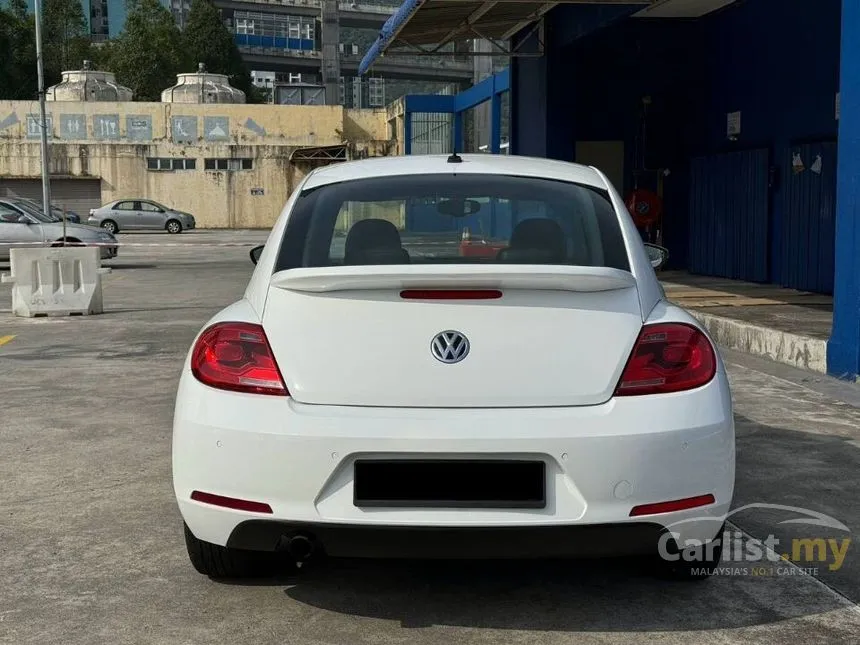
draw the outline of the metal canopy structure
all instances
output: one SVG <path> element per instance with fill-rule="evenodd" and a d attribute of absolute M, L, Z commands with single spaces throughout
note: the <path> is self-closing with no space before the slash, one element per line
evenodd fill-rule
<path fill-rule="evenodd" d="M 309 147 L 304 147 L 293 150 L 290 156 L 290 161 L 299 164 L 326 165 L 330 163 L 340 162 L 348 160 L 348 151 L 346 145 L 335 145 L 333 146 Z"/>
<path fill-rule="evenodd" d="M 595 4 L 599 5 L 626 4 L 649 4 L 651 0 L 564 0 L 549 2 L 541 0 L 406 0 L 383 26 L 376 41 L 367 52 L 359 67 L 359 75 L 365 74 L 380 57 L 386 54 L 463 55 L 463 52 L 444 51 L 451 45 L 475 39 L 484 39 L 495 45 L 490 51 L 471 54 L 489 56 L 537 56 L 540 52 L 521 52 L 509 42 L 512 37 L 531 25 L 533 30 L 537 30 L 542 16 L 559 4 Z"/>

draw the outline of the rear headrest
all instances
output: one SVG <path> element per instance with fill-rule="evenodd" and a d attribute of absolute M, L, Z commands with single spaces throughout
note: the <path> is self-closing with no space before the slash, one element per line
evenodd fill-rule
<path fill-rule="evenodd" d="M 387 220 L 377 219 L 358 220 L 350 229 L 345 242 L 344 259 L 344 264 L 348 265 L 365 264 L 386 264 L 409 263 L 408 253 L 402 248 L 400 235 L 395 225 Z"/>
<path fill-rule="evenodd" d="M 563 262 L 566 256 L 566 244 L 563 230 L 558 223 L 551 219 L 545 218 L 536 218 L 522 221 L 517 225 L 512 233 L 508 249 L 500 255 L 500 259 L 511 261 L 529 261 L 524 258 L 535 256 L 535 261 L 546 262 Z"/>
<path fill-rule="evenodd" d="M 546 218 L 536 218 L 522 221 L 515 228 L 511 237 L 509 246 L 513 248 L 556 249 L 564 251 L 564 234 L 559 224 L 554 220 Z"/>

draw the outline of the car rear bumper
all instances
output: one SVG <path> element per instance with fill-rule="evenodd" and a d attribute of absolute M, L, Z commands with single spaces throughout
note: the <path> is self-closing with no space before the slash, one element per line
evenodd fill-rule
<path fill-rule="evenodd" d="M 330 543 L 323 548 L 337 552 L 359 532 L 383 543 L 393 535 L 394 544 L 426 531 L 439 531 L 449 539 L 480 537 L 488 531 L 520 530 L 537 544 L 544 529 L 553 536 L 590 526 L 627 528 L 635 543 L 643 534 L 650 547 L 652 532 L 670 528 L 680 539 L 709 540 L 717 533 L 730 506 L 734 485 L 735 447 L 730 395 L 725 373 L 698 390 L 668 395 L 618 398 L 597 406 L 531 409 L 391 409 L 304 405 L 287 398 L 222 392 L 203 386 L 186 371 L 181 378 L 174 420 L 173 451 L 174 489 L 182 516 L 195 536 L 210 543 L 271 550 L 284 534 L 306 530 Z M 538 508 L 436 508 L 358 507 L 354 502 L 354 464 L 359 459 L 514 459 L 543 461 L 546 472 L 546 504 Z M 633 506 L 706 495 L 713 494 L 714 504 L 688 510 L 631 518 Z M 193 490 L 270 505 L 273 513 L 246 512 L 191 500 Z"/>

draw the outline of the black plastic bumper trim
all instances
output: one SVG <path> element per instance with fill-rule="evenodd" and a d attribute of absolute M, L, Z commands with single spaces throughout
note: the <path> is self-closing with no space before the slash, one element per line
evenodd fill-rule
<path fill-rule="evenodd" d="M 335 557 L 404 558 L 465 558 L 470 559 L 600 557 L 655 553 L 660 535 L 666 531 L 662 525 L 645 522 L 608 524 L 523 527 L 410 527 L 295 522 L 274 520 L 246 520 L 234 529 L 227 543 L 232 548 L 262 551 L 275 551 L 286 546 L 290 537 L 301 534 L 312 540 L 318 550 Z"/>

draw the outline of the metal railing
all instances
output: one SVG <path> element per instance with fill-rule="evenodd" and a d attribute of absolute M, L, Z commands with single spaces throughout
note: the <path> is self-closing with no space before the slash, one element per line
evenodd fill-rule
<path fill-rule="evenodd" d="M 392 54 L 380 59 L 377 64 L 384 65 L 398 65 L 421 68 L 428 67 L 467 72 L 471 72 L 473 68 L 473 61 L 469 58 L 443 54 L 438 56 L 430 55 L 424 55 Z M 362 60 L 363 55 L 341 54 L 341 62 L 356 64 Z"/>
<path fill-rule="evenodd" d="M 379 66 L 395 65 L 420 69 L 428 68 L 437 70 L 456 71 L 470 74 L 472 70 L 472 61 L 468 59 L 452 59 L 448 57 L 405 56 L 391 56 L 379 61 Z M 302 50 L 268 47 L 258 47 L 246 45 L 237 45 L 241 53 L 272 55 L 287 58 L 321 59 L 321 52 L 317 50 Z M 362 59 L 362 55 L 340 54 L 340 62 L 356 67 Z"/>

